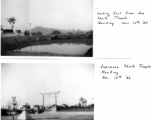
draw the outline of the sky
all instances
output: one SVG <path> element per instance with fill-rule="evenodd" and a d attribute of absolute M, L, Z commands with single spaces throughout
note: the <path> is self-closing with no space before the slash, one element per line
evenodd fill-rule
<path fill-rule="evenodd" d="M 94 84 L 94 65 L 92 64 L 60 64 L 62 63 L 56 64 L 51 64 L 47 63 L 45 64 L 39 63 L 41 64 L 35 63 L 36 64 L 30 63 L 3 63 L 1 66 L 1 107 L 6 106 L 9 101 L 11 101 L 11 97 L 14 96 L 18 99 L 16 99 L 19 104 L 19 106 L 21 106 L 26 103 L 28 103 L 32 106 L 35 104 L 43 105 L 43 101 L 42 97 L 39 93 L 44 93 L 60 91 L 57 98 L 57 104 L 59 105 L 63 104 L 74 105 L 78 104 L 80 97 L 86 98 L 87 102 L 87 104 L 92 104 L 94 100 L 93 98 L 94 94 L 93 88 Z M 55 100 L 54 95 L 50 96 L 46 96 L 44 103 L 45 106 L 55 104 Z"/>
<path fill-rule="evenodd" d="M 31 23 L 31 27 L 33 28 L 37 26 L 40 26 L 50 28 L 56 28 L 70 30 L 74 29 L 87 30 L 93 29 L 93 0 L 1 0 L 1 24 L 3 25 L 4 29 L 9 29 L 10 27 L 9 23 L 5 19 L 14 16 L 17 20 L 15 24 L 14 29 L 18 29 L 25 30 L 30 29 L 29 23 Z"/>

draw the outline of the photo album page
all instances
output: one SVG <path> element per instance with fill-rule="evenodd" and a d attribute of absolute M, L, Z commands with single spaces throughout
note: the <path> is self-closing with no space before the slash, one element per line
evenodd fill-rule
<path fill-rule="evenodd" d="M 1 95 L 1 120 L 152 120 L 152 33 L 152 9 L 150 0 L 89 0 L 1 0 L 1 30 L 0 53 L 0 71 Z"/>

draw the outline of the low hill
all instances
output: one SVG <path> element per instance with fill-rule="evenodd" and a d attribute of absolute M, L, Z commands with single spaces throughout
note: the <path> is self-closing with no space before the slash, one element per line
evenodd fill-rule
<path fill-rule="evenodd" d="M 41 31 L 43 34 L 49 34 L 56 30 L 62 32 L 60 33 L 65 33 L 69 31 L 67 30 L 65 30 L 53 28 L 47 28 L 39 26 L 36 27 L 30 30 L 33 32 Z"/>

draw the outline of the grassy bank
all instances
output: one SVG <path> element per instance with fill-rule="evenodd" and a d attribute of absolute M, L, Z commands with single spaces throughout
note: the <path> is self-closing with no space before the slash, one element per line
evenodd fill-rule
<path fill-rule="evenodd" d="M 6 55 L 11 56 L 56 56 L 69 57 L 69 56 L 74 57 L 87 57 L 89 56 L 81 55 L 75 55 L 67 54 L 69 55 L 59 54 L 44 52 L 23 52 L 15 51 L 17 52 L 12 51 L 8 51 L 6 54 Z"/>

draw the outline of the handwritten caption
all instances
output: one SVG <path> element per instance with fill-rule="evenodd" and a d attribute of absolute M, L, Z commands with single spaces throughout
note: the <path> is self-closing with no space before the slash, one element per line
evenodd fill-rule
<path fill-rule="evenodd" d="M 124 64 L 121 66 L 108 66 L 103 64 L 100 66 L 102 78 L 104 80 L 112 79 L 116 80 L 120 79 L 131 80 L 132 78 L 132 74 L 134 73 L 127 72 L 132 70 L 134 69 L 135 71 L 135 69 L 138 70 L 147 70 L 151 69 L 151 65 L 137 64 L 139 65 L 131 64 Z M 122 73 L 123 70 L 123 75 Z"/>
<path fill-rule="evenodd" d="M 117 11 L 111 12 L 103 12 L 97 11 L 97 24 L 100 25 L 106 25 L 115 26 L 116 24 L 123 25 L 145 25 L 149 24 L 149 22 L 145 16 L 146 16 L 146 13 L 142 12 L 143 11 L 135 12 L 126 11 L 122 12 Z"/>

